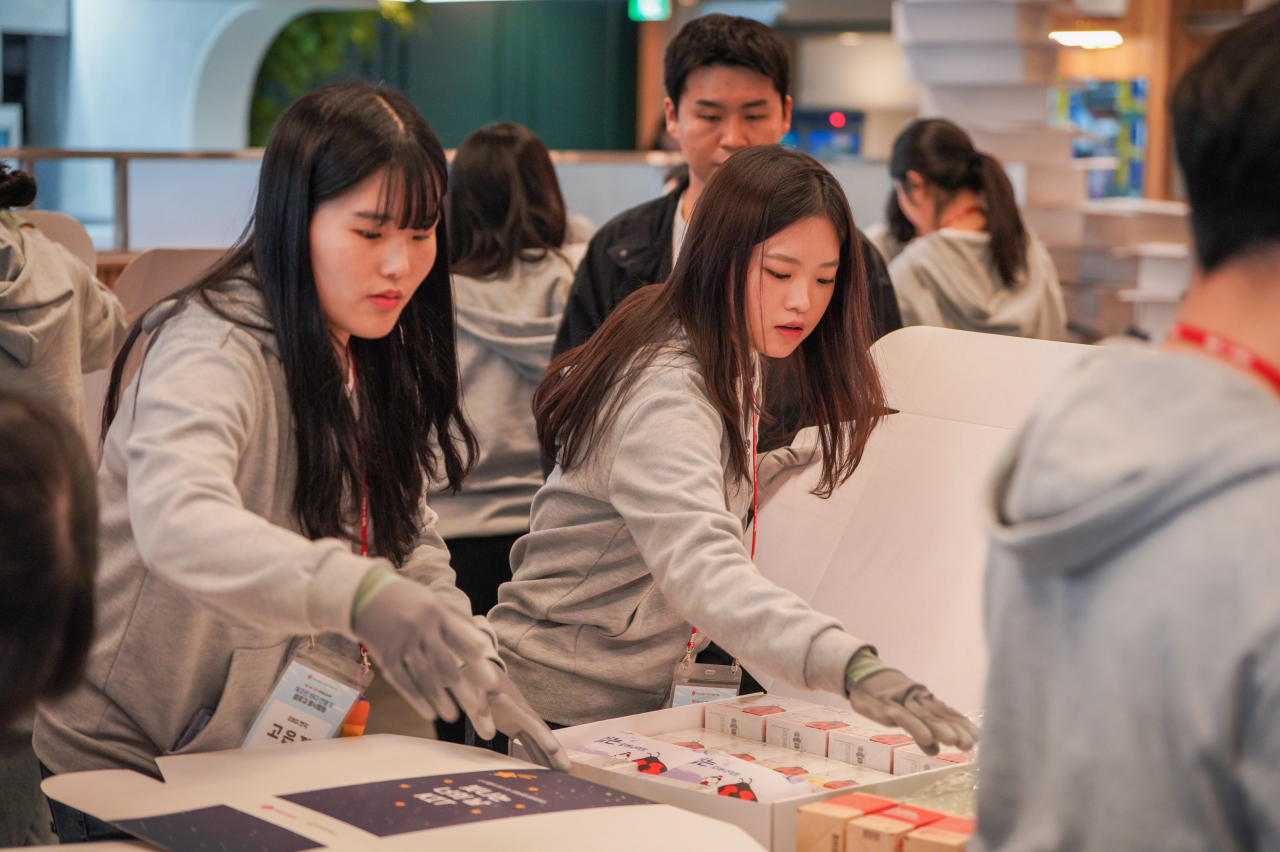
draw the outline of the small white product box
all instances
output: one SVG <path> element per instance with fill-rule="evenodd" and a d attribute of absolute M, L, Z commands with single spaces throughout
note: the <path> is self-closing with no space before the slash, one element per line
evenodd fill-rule
<path fill-rule="evenodd" d="M 828 756 L 835 760 L 887 773 L 893 773 L 895 756 L 898 750 L 915 744 L 913 739 L 901 730 L 880 725 L 864 719 L 860 724 L 830 732 L 828 740 Z"/>
<path fill-rule="evenodd" d="M 926 755 L 918 746 L 912 745 L 895 750 L 893 774 L 899 776 L 907 775 L 954 766 L 971 762 L 974 756 L 971 752 L 965 752 L 953 749 L 943 749 L 935 756 Z"/>
<path fill-rule="evenodd" d="M 766 743 L 821 756 L 828 756 L 828 733 L 867 723 L 866 719 L 849 708 L 837 708 L 822 706 L 815 706 L 766 718 Z"/>
<path fill-rule="evenodd" d="M 816 706 L 813 702 L 774 694 L 753 694 L 731 700 L 706 704 L 704 725 L 707 729 L 759 742 L 765 742 L 765 722 L 769 717 Z"/>
<path fill-rule="evenodd" d="M 832 760 L 828 758 L 791 750 L 784 759 L 763 761 L 764 765 L 788 777 L 804 778 L 813 786 L 826 789 L 842 789 L 892 780 L 892 775 Z"/>

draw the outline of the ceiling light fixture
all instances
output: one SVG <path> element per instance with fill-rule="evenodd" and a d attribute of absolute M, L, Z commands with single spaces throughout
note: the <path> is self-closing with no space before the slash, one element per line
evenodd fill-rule
<path fill-rule="evenodd" d="M 1049 38 L 1064 46 L 1091 49 L 1101 49 L 1114 48 L 1123 44 L 1123 38 L 1119 32 L 1112 30 L 1104 31 L 1057 31 L 1049 33 Z"/>

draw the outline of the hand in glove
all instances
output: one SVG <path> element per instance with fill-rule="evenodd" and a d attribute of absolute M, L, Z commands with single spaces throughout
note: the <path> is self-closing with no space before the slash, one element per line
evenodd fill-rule
<path fill-rule="evenodd" d="M 904 728 L 927 755 L 936 755 L 940 745 L 949 745 L 965 751 L 971 750 L 978 738 L 977 728 L 966 718 L 934 697 L 925 686 L 912 680 L 899 670 L 885 667 L 878 669 L 848 684 L 851 707 L 858 713 L 884 725 Z"/>
<path fill-rule="evenodd" d="M 821 459 L 821 444 L 816 443 L 805 446 L 790 446 L 777 449 L 760 455 L 757 461 L 756 479 L 761 503 L 765 502 L 771 494 L 774 483 L 786 472 L 806 466 Z"/>
<path fill-rule="evenodd" d="M 570 761 L 565 750 L 549 728 L 527 702 L 519 690 L 502 669 L 494 662 L 488 661 L 499 681 L 498 690 L 489 696 L 493 722 L 497 729 L 512 739 L 518 738 L 534 761 L 548 768 L 565 772 L 570 770 Z"/>
<path fill-rule="evenodd" d="M 489 694 L 499 690 L 500 684 L 494 672 L 497 668 L 487 656 L 494 649 L 491 640 L 470 618 L 448 604 L 440 595 L 411 580 L 396 579 L 358 608 L 352 621 L 356 635 L 365 643 L 385 677 L 410 704 L 427 719 L 457 720 L 460 710 L 469 716 L 480 735 L 492 738 Z"/>

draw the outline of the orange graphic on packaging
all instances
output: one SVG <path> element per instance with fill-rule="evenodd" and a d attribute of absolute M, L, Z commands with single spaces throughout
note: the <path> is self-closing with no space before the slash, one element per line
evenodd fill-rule
<path fill-rule="evenodd" d="M 848 727 L 847 723 L 836 721 L 822 721 L 809 723 L 806 727 L 827 731 Z"/>
<path fill-rule="evenodd" d="M 753 707 L 744 708 L 742 712 L 752 715 L 761 716 L 779 714 L 785 712 L 784 708 L 776 706 L 757 706 Z"/>

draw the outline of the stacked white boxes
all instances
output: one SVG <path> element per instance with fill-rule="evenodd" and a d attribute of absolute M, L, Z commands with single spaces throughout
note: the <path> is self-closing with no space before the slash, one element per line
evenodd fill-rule
<path fill-rule="evenodd" d="M 921 115 L 946 117 L 968 130 L 978 148 L 1003 161 L 1028 225 L 1048 247 L 1058 269 L 1072 326 L 1088 337 L 1102 337 L 1137 330 L 1158 341 L 1173 317 L 1190 271 L 1185 206 L 1120 198 L 1088 203 L 1084 163 L 1071 159 L 1072 131 L 1048 125 L 1048 88 L 1057 81 L 1057 45 L 1048 38 L 1052 6 L 1049 0 L 895 0 L 893 26 L 895 38 L 904 45 L 910 73 L 922 86 Z"/>

